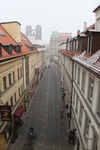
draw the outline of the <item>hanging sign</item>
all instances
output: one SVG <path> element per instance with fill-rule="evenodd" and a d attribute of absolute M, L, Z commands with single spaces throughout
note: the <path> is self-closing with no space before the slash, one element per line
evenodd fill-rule
<path fill-rule="evenodd" d="M 1 121 L 12 121 L 11 108 L 11 106 L 0 106 L 1 117 Z"/>

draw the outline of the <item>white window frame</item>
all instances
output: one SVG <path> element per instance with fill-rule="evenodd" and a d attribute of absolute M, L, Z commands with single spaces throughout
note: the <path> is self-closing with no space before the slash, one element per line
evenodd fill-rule
<path fill-rule="evenodd" d="M 79 86 L 80 84 L 80 67 L 78 67 L 78 71 L 77 82 Z"/>
<path fill-rule="evenodd" d="M 82 73 L 82 85 L 81 89 L 83 93 L 85 93 L 85 89 L 86 79 L 86 72 L 84 70 Z"/>
<path fill-rule="evenodd" d="M 88 100 L 91 105 L 92 105 L 93 95 L 94 83 L 94 78 L 90 76 L 89 77 L 88 90 Z"/>
<path fill-rule="evenodd" d="M 83 115 L 83 106 L 84 105 L 80 104 L 80 110 L 79 119 L 80 127 L 82 125 Z"/>
<path fill-rule="evenodd" d="M 89 133 L 91 120 L 90 120 L 88 115 L 86 111 L 85 112 L 85 119 L 84 132 L 84 136 L 86 143 L 88 141 L 89 137 Z"/>
<path fill-rule="evenodd" d="M 79 97 L 76 91 L 76 98 L 75 107 L 75 111 L 77 115 L 78 113 L 78 105 Z"/>
<path fill-rule="evenodd" d="M 77 72 L 77 65 L 75 63 L 74 75 L 74 79 L 76 80 Z"/>

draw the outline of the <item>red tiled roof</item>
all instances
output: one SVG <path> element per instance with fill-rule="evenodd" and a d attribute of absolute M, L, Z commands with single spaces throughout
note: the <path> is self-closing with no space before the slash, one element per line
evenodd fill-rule
<path fill-rule="evenodd" d="M 6 51 L 2 46 L 2 45 L 6 44 L 8 45 L 12 44 L 13 45 L 17 45 L 17 44 L 14 40 L 2 26 L 0 24 L 0 30 L 2 34 L 1 36 L 0 34 L 0 43 L 2 44 L 1 47 L 2 52 L 2 56 L 0 58 L 1 62 L 3 60 L 5 60 L 16 57 L 22 56 L 26 54 L 35 53 L 39 51 L 35 49 L 31 51 L 32 50 L 29 50 L 27 46 L 33 47 L 31 46 L 33 46 L 31 42 L 27 39 L 23 33 L 21 33 L 21 38 L 22 52 L 20 53 L 16 53 L 12 48 L 12 55 L 11 55 L 8 53 Z"/>
<path fill-rule="evenodd" d="M 67 39 L 72 37 L 72 34 L 70 33 L 59 33 L 58 36 L 58 40 L 61 41 L 67 41 Z"/>
<path fill-rule="evenodd" d="M 28 49 L 28 47 L 27 46 L 33 47 L 32 43 L 27 38 L 23 33 L 21 33 L 21 44 L 22 44 L 22 53 L 33 53 L 33 52 L 38 52 L 38 50 L 35 49 L 35 50 L 32 51 Z M 28 45 L 26 46 L 26 45 Z"/>
<path fill-rule="evenodd" d="M 71 58 L 75 55 L 79 55 L 81 53 L 77 51 L 72 52 L 74 51 L 62 50 L 60 50 L 58 51 L 65 55 Z"/>

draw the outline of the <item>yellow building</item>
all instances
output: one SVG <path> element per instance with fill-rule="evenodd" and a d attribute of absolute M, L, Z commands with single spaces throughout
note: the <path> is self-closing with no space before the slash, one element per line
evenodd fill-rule
<path fill-rule="evenodd" d="M 24 113 L 27 113 L 27 108 L 29 104 L 35 90 L 40 80 L 46 65 L 46 59 L 45 50 L 43 50 L 39 52 L 31 43 L 20 30 L 20 23 L 15 21 L 16 22 L 11 22 L 1 23 L 0 26 L 1 33 L 0 34 L 0 39 L 1 43 L 0 48 L 0 108 L 2 108 L 2 106 L 6 106 L 11 107 L 11 116 L 12 120 L 6 121 L 0 121 L 0 150 L 6 150 L 10 143 L 12 138 L 16 133 L 16 131 L 18 126 L 23 124 L 23 119 Z M 38 69 L 38 74 L 35 73 L 36 69 Z"/>

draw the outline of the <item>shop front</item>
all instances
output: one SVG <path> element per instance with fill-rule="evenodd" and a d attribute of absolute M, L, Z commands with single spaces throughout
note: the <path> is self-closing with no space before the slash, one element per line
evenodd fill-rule
<path fill-rule="evenodd" d="M 14 114 L 14 130 L 16 131 L 18 127 L 23 125 L 23 117 L 25 113 L 24 109 L 22 107 L 18 107 Z"/>
<path fill-rule="evenodd" d="M 1 134 L 0 132 L 0 150 L 6 150 L 9 144 L 12 137 L 12 123 L 9 121 L 6 126 L 2 132 Z"/>

